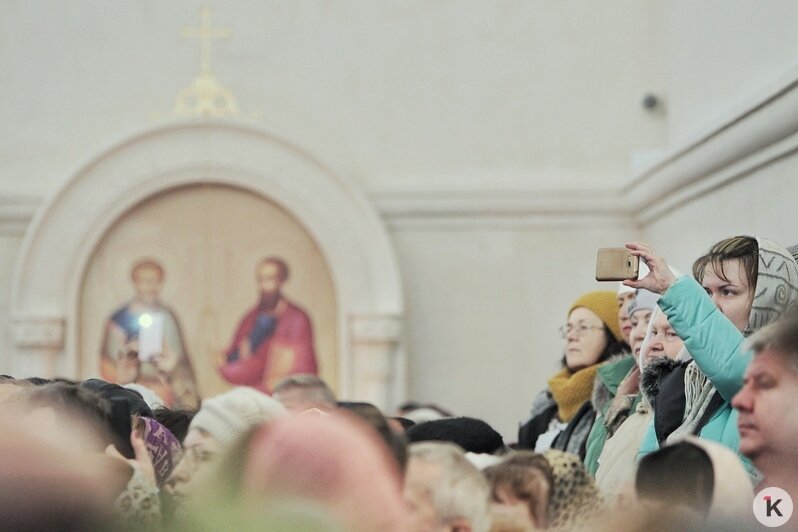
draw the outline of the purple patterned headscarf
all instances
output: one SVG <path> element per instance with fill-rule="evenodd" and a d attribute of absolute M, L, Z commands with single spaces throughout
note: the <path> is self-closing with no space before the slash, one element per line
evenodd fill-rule
<path fill-rule="evenodd" d="M 153 418 L 145 417 L 141 418 L 144 424 L 144 432 L 143 437 L 147 451 L 153 464 L 155 472 L 157 485 L 160 487 L 164 483 L 171 473 L 178 461 L 181 449 L 180 443 L 170 430 Z"/>

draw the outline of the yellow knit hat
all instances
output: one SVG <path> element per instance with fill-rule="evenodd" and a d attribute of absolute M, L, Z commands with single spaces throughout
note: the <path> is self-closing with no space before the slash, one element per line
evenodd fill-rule
<path fill-rule="evenodd" d="M 577 307 L 584 307 L 594 312 L 608 328 L 614 336 L 616 340 L 621 338 L 621 333 L 618 318 L 618 304 L 615 292 L 609 291 L 594 291 L 583 295 L 569 308 L 568 315 Z"/>

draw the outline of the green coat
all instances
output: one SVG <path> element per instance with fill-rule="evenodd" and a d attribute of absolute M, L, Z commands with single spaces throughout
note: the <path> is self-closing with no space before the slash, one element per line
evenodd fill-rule
<path fill-rule="evenodd" d="M 605 416 L 613 398 L 616 396 L 619 385 L 635 366 L 636 362 L 634 356 L 627 356 L 618 360 L 610 361 L 600 366 L 597 371 L 596 385 L 598 389 L 594 390 L 594 407 L 596 411 L 596 419 L 593 425 L 587 441 L 584 464 L 589 473 L 594 477 L 598 468 L 598 461 L 608 435 L 608 431 L 604 424 Z M 639 400 L 639 393 L 632 404 L 631 412 L 633 412 Z M 601 401 L 595 399 L 597 395 L 602 397 Z"/>

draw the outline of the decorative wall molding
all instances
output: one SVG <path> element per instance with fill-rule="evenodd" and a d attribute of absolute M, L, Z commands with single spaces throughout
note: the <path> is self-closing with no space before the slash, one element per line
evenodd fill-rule
<path fill-rule="evenodd" d="M 397 229 L 418 229 L 427 228 L 462 229 L 482 227 L 529 229 L 534 228 L 596 226 L 644 226 L 667 213 L 718 189 L 753 175 L 760 169 L 794 154 L 798 141 L 798 68 L 780 81 L 764 89 L 677 147 L 668 151 L 634 174 L 621 187 L 586 190 L 519 190 L 493 189 L 481 190 L 452 188 L 445 190 L 418 187 L 405 190 L 374 190 L 368 194 L 390 226 Z"/>
<path fill-rule="evenodd" d="M 64 317 L 58 316 L 24 315 L 18 314 L 12 318 L 11 323 L 12 335 L 14 342 L 17 347 L 28 349 L 46 349 L 59 350 L 64 347 L 65 329 Z"/>
<path fill-rule="evenodd" d="M 600 226 L 626 228 L 645 225 L 683 205 L 730 184 L 750 176 L 772 163 L 793 155 L 798 131 L 798 68 L 781 81 L 764 89 L 679 146 L 669 151 L 632 175 L 623 185 L 616 187 L 571 190 L 486 188 L 482 189 L 449 187 L 443 188 L 412 186 L 405 189 L 373 190 L 368 193 L 369 200 L 390 228 L 417 230 L 427 229 L 464 230 L 477 228 L 520 229 L 571 228 Z M 0 196 L 0 234 L 19 235 L 30 222 L 41 200 L 31 197 L 19 198 Z"/>
<path fill-rule="evenodd" d="M 352 341 L 359 343 L 392 343 L 396 344 L 400 341 L 402 332 L 402 318 L 397 315 L 356 315 L 350 317 L 350 322 Z"/>
<path fill-rule="evenodd" d="M 351 340 L 354 370 L 359 377 L 354 387 L 354 397 L 374 404 L 383 409 L 388 408 L 401 399 L 400 391 L 389 383 L 403 381 L 404 374 L 395 359 L 402 352 L 398 350 L 402 336 L 402 320 L 400 316 L 385 314 L 360 314 L 350 316 Z"/>
<path fill-rule="evenodd" d="M 14 339 L 20 373 L 46 375 L 53 373 L 77 377 L 84 373 L 77 351 L 77 320 L 83 278 L 95 249 L 112 225 L 138 204 L 161 192 L 204 183 L 232 186 L 258 194 L 282 206 L 296 218 L 314 238 L 326 260 L 336 290 L 339 348 L 339 391 L 348 396 L 360 379 L 353 345 L 348 317 L 353 315 L 376 316 L 403 316 L 404 307 L 398 264 L 385 225 L 360 189 L 296 146 L 259 129 L 235 123 L 209 120 L 168 124 L 131 137 L 103 151 L 76 171 L 59 190 L 41 204 L 25 233 L 12 275 L 9 313 L 15 325 Z M 392 389 L 373 392 L 386 398 L 407 386 L 402 382 L 378 382 Z M 33 357 L 33 348 L 46 345 L 55 349 L 46 359 Z"/>
<path fill-rule="evenodd" d="M 22 236 L 35 215 L 36 209 L 42 204 L 42 198 L 38 198 L 33 196 L 0 196 L 0 236 Z"/>
<path fill-rule="evenodd" d="M 655 218 L 665 210 L 677 207 L 680 203 L 692 201 L 705 194 L 753 174 L 755 170 L 782 159 L 791 152 L 792 137 L 798 130 L 798 68 L 776 84 L 767 88 L 728 113 L 714 124 L 633 177 L 620 191 L 624 204 L 628 205 L 636 219 L 646 223 Z"/>

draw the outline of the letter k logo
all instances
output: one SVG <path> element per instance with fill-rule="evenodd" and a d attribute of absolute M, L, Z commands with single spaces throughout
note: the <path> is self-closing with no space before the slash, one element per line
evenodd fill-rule
<path fill-rule="evenodd" d="M 780 517 L 784 517 L 778 507 L 780 503 L 781 503 L 783 499 L 777 499 L 774 504 L 771 496 L 765 496 L 764 499 L 766 502 L 766 515 L 770 518 L 774 512 Z"/>

